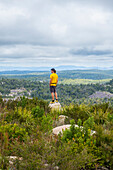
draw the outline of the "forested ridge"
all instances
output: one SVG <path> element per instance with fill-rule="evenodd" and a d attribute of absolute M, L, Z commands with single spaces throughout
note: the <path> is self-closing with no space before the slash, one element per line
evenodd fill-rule
<path fill-rule="evenodd" d="M 91 69 L 87 70 L 71 70 L 57 71 L 57 72 L 59 76 L 59 80 L 61 81 L 65 79 L 89 79 L 96 80 L 109 79 L 113 79 L 113 70 L 100 70 L 96 69 L 92 70 Z M 22 79 L 26 78 L 24 79 L 41 80 L 48 81 L 49 79 L 50 72 L 46 71 L 23 71 L 15 70 L 13 71 L 1 71 L 0 73 L 0 77 L 2 78 L 6 77 L 4 78 L 17 78 Z"/>
<path fill-rule="evenodd" d="M 108 92 L 113 93 L 113 80 L 110 80 L 112 81 L 102 84 L 98 83 L 94 84 L 79 84 L 81 85 L 74 84 L 76 85 L 68 84 L 58 84 L 57 89 L 58 94 L 59 98 L 59 101 L 64 104 L 68 104 L 74 101 L 74 102 L 79 99 L 87 98 L 91 95 L 97 91 L 104 91 Z M 26 92 L 30 92 L 30 97 L 38 97 L 38 99 L 42 99 L 47 100 L 49 101 L 51 98 L 51 96 L 49 88 L 49 82 L 45 82 L 35 81 L 23 79 L 9 79 L 4 78 L 0 79 L 0 91 L 4 97 L 7 94 L 9 94 L 11 89 L 21 88 L 25 88 L 25 94 L 26 96 Z"/>

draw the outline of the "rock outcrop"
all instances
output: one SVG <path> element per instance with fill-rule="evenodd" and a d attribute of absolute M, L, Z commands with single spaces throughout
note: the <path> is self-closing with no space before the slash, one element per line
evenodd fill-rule
<path fill-rule="evenodd" d="M 65 129 L 70 129 L 70 125 L 71 126 L 69 123 L 68 125 L 64 125 L 53 128 L 53 133 L 54 135 L 58 135 L 59 133 L 63 133 L 63 131 L 67 130 Z M 91 131 L 91 135 L 92 135 L 97 132 L 94 131 Z M 80 127 L 77 125 L 75 125 L 75 127 Z M 82 125 L 81 128 L 80 126 L 81 130 L 83 129 Z"/>
<path fill-rule="evenodd" d="M 58 118 L 58 122 L 59 126 L 62 125 L 66 124 L 65 123 L 65 120 L 68 119 L 68 116 L 62 115 L 61 114 Z"/>
<path fill-rule="evenodd" d="M 64 130 L 69 129 L 70 129 L 70 125 L 71 126 L 69 123 L 68 125 L 64 125 L 53 128 L 53 134 L 58 135 L 59 133 L 63 133 Z M 79 126 L 77 125 L 76 125 L 77 127 Z"/>
<path fill-rule="evenodd" d="M 51 109 L 52 110 L 61 110 L 61 104 L 58 102 L 56 102 L 52 104 L 50 102 L 49 106 Z"/>
<path fill-rule="evenodd" d="M 96 91 L 96 92 L 89 96 L 89 98 L 113 98 L 113 94 L 108 92 L 103 92 L 105 91 L 101 92 L 103 91 Z"/>

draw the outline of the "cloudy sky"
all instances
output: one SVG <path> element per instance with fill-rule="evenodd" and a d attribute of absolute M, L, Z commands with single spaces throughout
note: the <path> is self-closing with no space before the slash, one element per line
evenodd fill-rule
<path fill-rule="evenodd" d="M 90 67 L 113 67 L 113 0 L 0 0 L 0 65 L 1 69 L 5 67 L 7 68 L 10 67 L 33 67 L 48 66 L 53 67 L 61 65 L 70 65 Z"/>

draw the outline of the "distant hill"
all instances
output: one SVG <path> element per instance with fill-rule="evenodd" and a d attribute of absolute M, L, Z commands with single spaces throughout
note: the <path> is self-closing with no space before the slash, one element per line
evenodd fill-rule
<path fill-rule="evenodd" d="M 67 70 L 64 70 L 63 69 L 65 69 L 65 67 L 61 67 L 63 66 L 59 67 L 59 68 L 60 69 L 56 69 L 59 77 L 60 82 L 61 81 L 65 79 L 85 79 L 98 80 L 109 79 L 113 79 L 113 70 L 103 70 L 93 69 L 87 70 L 83 69 L 85 70 L 80 69 L 74 70 L 68 70 L 69 68 L 67 65 Z M 47 70 L 49 71 L 39 71 L 23 70 L 17 70 L 5 71 L 1 71 L 0 73 L 0 77 L 13 78 L 23 78 L 39 80 L 48 81 L 49 79 L 50 73 L 51 75 L 50 69 Z M 61 69 L 62 69 L 63 70 L 59 70 Z"/>
<path fill-rule="evenodd" d="M 36 73 L 38 72 L 36 71 L 24 70 L 10 70 L 8 71 L 0 71 L 0 75 L 12 75 L 13 74 L 15 75 L 22 74 L 20 75 L 25 74 Z M 37 71 L 40 72 L 43 72 L 41 71 Z"/>
<path fill-rule="evenodd" d="M 15 70 L 24 71 L 28 70 L 26 71 L 48 71 L 52 68 L 50 67 L 56 67 L 54 68 L 58 71 L 67 70 L 79 70 L 77 69 L 82 70 L 113 70 L 113 67 L 105 68 L 107 67 L 100 67 L 102 68 L 98 67 L 87 67 L 83 66 L 69 65 L 60 65 L 58 66 L 46 66 L 48 67 L 43 66 L 31 67 L 12 67 L 0 66 L 0 71 L 10 71 Z"/>

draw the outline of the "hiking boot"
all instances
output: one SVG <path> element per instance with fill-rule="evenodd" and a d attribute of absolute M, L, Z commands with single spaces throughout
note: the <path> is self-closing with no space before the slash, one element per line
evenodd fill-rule
<path fill-rule="evenodd" d="M 56 102 L 51 101 L 50 104 L 54 104 Z"/>
<path fill-rule="evenodd" d="M 56 99 L 55 102 L 58 103 L 58 99 Z"/>

